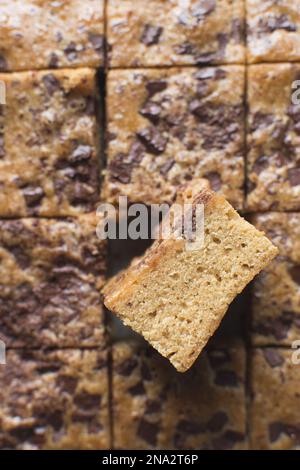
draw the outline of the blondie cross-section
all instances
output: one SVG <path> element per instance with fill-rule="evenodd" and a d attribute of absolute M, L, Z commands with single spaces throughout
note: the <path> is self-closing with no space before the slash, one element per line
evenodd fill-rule
<path fill-rule="evenodd" d="M 251 448 L 255 450 L 285 450 L 300 449 L 300 400 L 299 389 L 300 373 L 299 358 L 300 354 L 291 349 L 271 348 L 253 350 L 252 354 L 251 379 L 252 398 L 250 412 L 250 430 Z"/>
<path fill-rule="evenodd" d="M 245 12 L 243 0 L 191 0 L 187 1 L 171 0 L 109 0 L 107 8 L 108 22 L 107 30 L 109 59 L 111 67 L 182 65 L 195 65 L 227 63 L 245 63 L 245 41 L 244 32 Z"/>
<path fill-rule="evenodd" d="M 0 418 L 0 449 L 35 450 L 95 450 L 108 448 L 110 444 L 109 413 L 108 408 L 108 386 L 107 351 L 66 349 L 65 350 L 51 351 L 34 350 L 30 351 L 18 350 L 9 350 L 6 355 L 6 365 L 0 365 L 0 379 L 1 383 L 0 396 L 1 403 Z"/>
<path fill-rule="evenodd" d="M 297 102 L 297 91 L 293 86 L 294 82 L 300 79 L 300 66 L 295 64 L 274 64 L 272 65 L 253 65 L 248 68 L 248 103 L 249 107 L 247 141 L 248 145 L 248 191 L 247 206 L 249 211 L 283 210 L 299 210 L 300 204 L 300 106 Z"/>
<path fill-rule="evenodd" d="M 300 213 L 267 213 L 253 216 L 251 220 L 258 229 L 264 231 L 268 237 L 279 248 L 279 254 L 256 279 L 253 288 L 253 307 L 252 330 L 252 338 L 255 345 L 269 345 L 278 344 L 291 346 L 292 342 L 300 338 L 300 220 Z"/>
<path fill-rule="evenodd" d="M 92 211 L 99 198 L 99 162 L 100 138 L 96 118 L 97 98 L 96 73 L 91 69 L 67 70 L 0 74 L 0 80 L 4 82 L 6 89 L 6 104 L 0 107 L 0 217 L 45 216 L 66 216 Z"/>
<path fill-rule="evenodd" d="M 108 282 L 103 291 L 106 306 L 120 317 L 124 323 L 143 335 L 148 341 L 180 371 L 185 371 L 192 365 L 209 339 L 217 328 L 232 301 L 264 266 L 277 254 L 277 250 L 265 236 L 242 218 L 238 214 L 223 197 L 207 189 L 201 189 L 190 197 L 187 211 L 173 220 L 174 232 L 164 239 L 158 239 L 140 260 L 136 261 L 126 270 Z M 188 216 L 190 209 L 195 214 L 199 205 L 204 207 L 204 225 L 191 223 L 195 241 L 199 240 L 204 232 L 203 243 L 191 250 L 185 235 L 181 236 L 182 222 Z"/>
<path fill-rule="evenodd" d="M 73 220 L 37 219 L 5 220 L 0 221 L 0 338 L 9 347 L 21 347 L 25 348 L 52 347 L 57 348 L 103 346 L 105 341 L 103 309 L 99 296 L 99 290 L 104 284 L 106 261 L 106 242 L 98 240 L 96 233 L 96 219 L 94 215 L 85 215 Z"/>
<path fill-rule="evenodd" d="M 223 66 L 202 69 L 192 68 L 151 69 L 133 70 L 112 70 L 108 76 L 108 167 L 106 171 L 106 180 L 103 197 L 110 202 L 117 203 L 119 194 L 127 196 L 130 201 L 147 203 L 171 202 L 178 186 L 194 177 L 204 177 L 209 179 L 214 190 L 221 191 L 238 210 L 243 208 L 244 158 L 244 80 L 245 70 L 243 66 Z"/>
<path fill-rule="evenodd" d="M 85 66 L 98 67 L 103 65 L 104 61 L 104 0 L 77 0 L 59 1 L 37 0 L 1 0 L 0 9 L 0 71 L 13 71 L 68 67 L 78 67 Z"/>
<path fill-rule="evenodd" d="M 167 361 L 162 358 L 150 347 L 132 342 L 121 342 L 113 345 L 113 365 L 112 380 L 113 388 L 112 411 L 115 424 L 114 437 L 114 449 L 208 449 L 219 450 L 247 448 L 246 427 L 245 376 L 245 351 L 241 345 L 208 349 L 190 371 L 183 375 L 175 371 Z"/>
<path fill-rule="evenodd" d="M 291 62 L 300 60 L 300 13 L 298 0 L 271 1 L 265 0 L 246 0 L 247 16 L 247 48 L 248 62 L 252 63 L 261 62 Z"/>

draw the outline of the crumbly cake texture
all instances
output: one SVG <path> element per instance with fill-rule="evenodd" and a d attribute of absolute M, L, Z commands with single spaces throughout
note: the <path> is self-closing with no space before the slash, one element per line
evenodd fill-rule
<path fill-rule="evenodd" d="M 0 217 L 47 216 L 51 217 L 75 215 L 79 213 L 92 211 L 99 198 L 99 176 L 100 140 L 96 118 L 97 100 L 96 74 L 93 69 L 82 69 L 4 74 L 0 74 L 0 80 L 6 84 L 7 104 L 0 107 Z"/>
<path fill-rule="evenodd" d="M 71 0 L 60 2 L 50 2 L 46 0 L 1 0 L 0 19 L 0 71 L 10 71 L 70 67 L 98 67 L 103 65 L 104 61 L 104 0 Z"/>
<path fill-rule="evenodd" d="M 264 231 L 269 239 L 279 248 L 279 254 L 265 270 L 256 278 L 253 288 L 253 298 L 252 339 L 255 345 L 270 345 L 279 344 L 290 346 L 294 340 L 299 339 L 300 329 L 300 213 L 268 213 L 253 216 L 251 220 L 258 229 Z"/>
<path fill-rule="evenodd" d="M 260 349 L 254 350 L 252 359 L 251 374 L 252 399 L 250 410 L 250 428 L 251 448 L 257 450 L 283 450 L 300 449 L 300 398 L 299 391 L 300 371 L 299 364 L 293 364 L 292 359 L 293 350 L 289 349 L 271 348 Z M 299 353 L 296 358 L 299 360 Z"/>
<path fill-rule="evenodd" d="M 277 250 L 262 233 L 258 231 L 242 218 L 238 214 L 223 197 L 204 189 L 194 196 L 189 202 L 195 212 L 197 204 L 204 204 L 204 240 L 201 248 L 194 250 L 187 249 L 187 239 L 172 236 L 163 240 L 157 240 L 141 259 L 135 262 L 125 271 L 108 282 L 103 291 L 105 305 L 120 317 L 124 323 L 140 334 L 174 365 L 176 369 L 182 372 L 190 367 L 217 328 L 232 301 L 264 266 L 277 254 Z M 182 225 L 182 216 L 175 218 L 174 226 L 178 228 L 177 223 Z M 201 227 L 196 227 L 196 237 L 199 238 Z"/>
<path fill-rule="evenodd" d="M 295 64 L 275 64 L 271 65 L 253 65 L 248 68 L 248 103 L 249 107 L 248 122 L 248 190 L 247 207 L 248 211 L 287 210 L 298 210 L 300 206 L 300 129 L 299 123 L 300 115 L 300 106 L 292 103 L 291 99 L 294 91 L 292 87 L 293 82 L 300 79 L 300 66 Z"/>
<path fill-rule="evenodd" d="M 241 66 L 223 66 L 199 69 L 193 68 L 150 69 L 134 70 L 113 70 L 108 73 L 108 96 L 107 100 L 108 126 L 108 164 L 103 198 L 110 202 L 117 203 L 120 194 L 125 195 L 133 202 L 153 203 L 172 202 L 177 186 L 193 178 L 204 177 L 209 179 L 214 190 L 221 190 L 237 209 L 243 208 L 244 158 L 244 98 L 245 68 Z"/>
<path fill-rule="evenodd" d="M 106 242 L 98 240 L 96 233 L 96 215 L 84 215 L 74 220 L 34 219 L 10 220 L 0 220 L 0 339 L 9 347 L 27 348 L 48 347 L 60 348 L 102 346 L 105 342 L 103 307 L 99 297 L 99 291 L 104 283 L 106 264 Z"/>
<path fill-rule="evenodd" d="M 300 28 L 300 17 L 299 4 L 298 0 L 260 1 L 262 0 L 246 0 L 247 16 L 247 54 L 249 63 L 266 62 L 286 62 L 299 61 L 300 57 L 300 38 L 299 34 Z"/>
<path fill-rule="evenodd" d="M 107 355 L 106 351 L 86 350 L 35 351 L 9 350 L 7 354 L 7 364 L 0 367 L 1 388 L 0 393 L 1 406 L 0 417 L 0 449 L 34 450 L 51 450 L 70 449 L 74 450 L 103 449 L 108 448 L 110 444 L 109 428 Z"/>
<path fill-rule="evenodd" d="M 109 0 L 107 9 L 108 15 L 108 49 L 111 67 L 182 65 L 199 65 L 225 63 L 245 63 L 245 41 L 244 34 L 245 12 L 243 0 L 193 0 L 181 2 L 177 0 L 151 0 L 147 2 L 143 0 L 121 0 Z"/>
<path fill-rule="evenodd" d="M 242 347 L 227 349 L 212 349 L 206 352 L 190 371 L 183 376 L 177 372 L 161 357 L 152 348 L 132 342 L 123 342 L 113 345 L 113 373 L 112 377 L 113 391 L 114 447 L 116 449 L 215 449 L 247 449 L 245 405 L 245 353 Z"/>

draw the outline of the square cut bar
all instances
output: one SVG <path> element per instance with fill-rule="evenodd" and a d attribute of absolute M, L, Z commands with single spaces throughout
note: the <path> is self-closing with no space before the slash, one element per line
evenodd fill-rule
<path fill-rule="evenodd" d="M 6 343 L 7 347 L 21 348 L 56 347 L 54 348 L 103 346 L 105 342 L 103 307 L 99 297 L 99 291 L 104 283 L 106 264 L 106 242 L 98 240 L 96 234 L 96 217 L 92 215 L 85 215 L 73 220 L 36 219 L 4 220 L 0 221 L 0 339 Z"/>
<path fill-rule="evenodd" d="M 258 229 L 263 231 L 279 250 L 279 254 L 265 270 L 256 278 L 253 288 L 253 307 L 252 330 L 252 339 L 255 345 L 267 345 L 280 344 L 289 346 L 300 337 L 300 213 L 269 213 L 253 216 L 251 220 Z"/>
<path fill-rule="evenodd" d="M 254 450 L 285 450 L 300 449 L 300 397 L 299 393 L 300 371 L 299 363 L 293 365 L 293 353 L 295 353 L 297 361 L 299 361 L 299 352 L 297 353 L 291 349 L 271 348 L 255 349 L 252 354 L 251 379 L 252 397 L 250 411 L 250 434 L 251 448 Z"/>
<path fill-rule="evenodd" d="M 115 425 L 114 430 L 114 449 L 167 449 L 171 450 L 192 449 L 209 449 L 218 450 L 247 448 L 246 426 L 245 379 L 245 352 L 242 346 L 222 349 L 212 348 L 206 351 L 196 365 L 183 376 L 177 372 L 151 348 L 144 345 L 123 342 L 113 345 L 113 370 L 112 377 L 113 391 L 112 408 Z"/>
<path fill-rule="evenodd" d="M 70 0 L 57 2 L 45 0 L 1 0 L 0 5 L 0 71 L 14 71 L 69 67 L 83 67 L 87 66 L 98 67 L 104 65 L 104 0 Z"/>
<path fill-rule="evenodd" d="M 128 269 L 110 280 L 103 290 L 105 306 L 118 315 L 124 323 L 145 337 L 163 356 L 167 357 L 177 370 L 183 372 L 191 366 L 217 328 L 232 301 L 254 277 L 277 254 L 277 250 L 264 235 L 243 219 L 238 214 L 223 197 L 205 189 L 194 194 L 188 204 L 196 212 L 197 205 L 204 204 L 204 240 L 201 248 L 190 250 L 184 237 L 175 236 L 157 240 L 141 259 L 135 261 Z M 178 216 L 173 224 L 182 227 L 182 216 Z M 201 232 L 201 227 L 195 227 L 197 240 Z"/>
<path fill-rule="evenodd" d="M 241 66 L 224 66 L 199 69 L 188 68 L 154 69 L 111 71 L 108 76 L 108 167 L 106 171 L 106 180 L 103 197 L 110 202 L 116 203 L 120 194 L 125 195 L 133 202 L 154 203 L 171 202 L 178 186 L 190 179 L 203 176 L 209 179 L 214 190 L 221 190 L 237 209 L 243 208 L 244 160 L 244 98 L 245 68 Z"/>
<path fill-rule="evenodd" d="M 270 1 L 264 0 L 246 0 L 247 12 L 247 54 L 249 63 L 266 62 L 291 62 L 300 60 L 300 19 L 299 0 L 293 0 Z"/>
<path fill-rule="evenodd" d="M 244 32 L 245 12 L 243 0 L 193 0 L 186 2 L 175 0 L 150 0 L 146 2 L 142 0 L 109 0 L 107 9 L 108 15 L 108 48 L 111 67 L 182 65 L 202 65 L 224 63 L 245 63 L 245 36 Z"/>
<path fill-rule="evenodd" d="M 300 105 L 292 102 L 293 92 L 293 82 L 300 79 L 300 64 L 277 64 L 265 65 L 253 65 L 248 68 L 248 104 L 249 108 L 247 141 L 248 147 L 248 187 L 247 208 L 250 212 L 273 210 L 300 210 Z"/>
<path fill-rule="evenodd" d="M 1 402 L 0 419 L 0 449 L 35 450 L 94 450 L 110 448 L 110 428 L 108 406 L 108 387 L 107 352 L 94 350 L 77 350 L 67 349 L 49 352 L 39 351 L 8 350 L 6 357 L 6 365 L 0 365 L 0 379 L 1 383 L 0 398 Z"/>
<path fill-rule="evenodd" d="M 98 132 L 96 115 L 97 97 L 96 72 L 91 69 L 70 69 L 57 71 L 27 72 L 0 75 L 6 86 L 6 105 L 0 106 L 0 217 L 44 216 L 53 217 L 75 215 L 79 213 L 92 211 L 99 198 L 99 163 L 100 137 Z"/>

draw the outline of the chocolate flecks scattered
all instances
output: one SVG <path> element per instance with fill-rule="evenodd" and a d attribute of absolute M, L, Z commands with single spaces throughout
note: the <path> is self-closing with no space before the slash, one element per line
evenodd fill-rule
<path fill-rule="evenodd" d="M 91 33 L 89 35 L 89 40 L 93 46 L 94 50 L 99 53 L 103 53 L 102 52 L 104 49 L 104 39 L 103 35 L 99 34 Z"/>
<path fill-rule="evenodd" d="M 126 377 L 131 375 L 132 373 L 138 365 L 138 363 L 136 359 L 135 358 L 131 358 L 127 359 L 117 366 L 117 373 L 121 375 Z"/>
<path fill-rule="evenodd" d="M 155 26 L 150 24 L 146 24 L 144 27 L 140 40 L 141 42 L 147 46 L 151 46 L 159 43 L 160 38 L 163 31 L 163 28 L 159 26 Z"/>
<path fill-rule="evenodd" d="M 72 62 L 76 60 L 77 58 L 77 48 L 76 43 L 72 41 L 68 45 L 64 50 L 65 55 L 67 56 L 68 60 Z"/>
<path fill-rule="evenodd" d="M 1 134 L 0 136 L 0 158 L 4 158 L 6 154 L 5 149 L 4 142 L 4 138 Z"/>
<path fill-rule="evenodd" d="M 297 28 L 296 24 L 290 19 L 288 15 L 282 14 L 284 15 L 270 15 L 265 18 L 261 18 L 258 23 L 257 34 L 266 33 L 272 33 L 277 30 L 284 30 L 288 32 L 296 32 Z"/>
<path fill-rule="evenodd" d="M 264 349 L 263 352 L 263 354 L 267 362 L 272 368 L 281 366 L 284 362 L 284 359 L 278 352 L 273 349 Z"/>
<path fill-rule="evenodd" d="M 195 17 L 199 20 L 203 19 L 204 17 L 209 15 L 215 10 L 216 4 L 216 0 L 199 0 L 192 8 L 191 12 L 193 17 Z"/>
<path fill-rule="evenodd" d="M 137 435 L 142 439 L 153 447 L 156 447 L 157 443 L 157 439 L 159 431 L 159 425 L 155 423 L 150 422 L 144 419 L 141 419 L 138 426 L 137 431 Z"/>
<path fill-rule="evenodd" d="M 75 391 L 77 386 L 78 380 L 76 377 L 74 377 L 67 375 L 59 375 L 58 380 L 58 385 L 64 393 L 65 392 L 66 392 L 72 395 Z"/>
<path fill-rule="evenodd" d="M 259 334 L 269 336 L 269 335 L 273 336 L 276 340 L 280 341 L 285 339 L 288 335 L 290 329 L 291 329 L 294 319 L 294 312 L 282 312 L 281 316 L 277 318 L 266 318 L 258 323 L 254 327 L 254 331 Z"/>
<path fill-rule="evenodd" d="M 0 53 L 0 71 L 7 71 L 8 69 L 7 63 L 6 59 L 3 54 Z"/>
<path fill-rule="evenodd" d="M 204 177 L 205 178 L 209 180 L 211 187 L 214 191 L 218 191 L 220 190 L 222 185 L 222 181 L 220 176 L 219 173 L 215 172 L 210 172 L 203 175 Z"/>
<path fill-rule="evenodd" d="M 29 255 L 24 248 L 20 245 L 15 245 L 13 246 L 7 246 L 7 248 L 13 255 L 16 260 L 17 264 L 22 268 L 20 269 L 25 269 L 29 267 L 31 262 L 31 259 Z"/>
<path fill-rule="evenodd" d="M 108 167 L 110 175 L 110 179 L 118 181 L 124 184 L 129 184 L 131 180 L 132 171 L 137 167 L 143 159 L 145 154 L 145 147 L 139 142 L 134 142 L 128 154 L 120 153 L 115 155 L 113 159 L 109 162 Z"/>
<path fill-rule="evenodd" d="M 51 53 L 49 61 L 49 67 L 52 68 L 57 68 L 59 63 L 59 58 L 57 54 L 53 52 L 54 53 Z"/>
<path fill-rule="evenodd" d="M 159 170 L 161 175 L 166 176 L 170 170 L 171 170 L 175 163 L 175 160 L 173 158 L 169 158 L 160 168 Z"/>
<path fill-rule="evenodd" d="M 158 130 L 153 127 L 148 127 L 138 131 L 137 135 L 140 140 L 145 147 L 148 152 L 154 155 L 158 155 L 162 154 L 165 150 L 168 142 L 168 138 L 164 137 Z"/>

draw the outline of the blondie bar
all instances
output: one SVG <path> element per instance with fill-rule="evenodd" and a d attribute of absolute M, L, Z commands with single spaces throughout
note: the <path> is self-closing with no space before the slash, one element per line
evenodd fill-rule
<path fill-rule="evenodd" d="M 257 450 L 283 450 L 300 449 L 300 397 L 299 392 L 300 370 L 299 363 L 293 365 L 293 355 L 296 351 L 277 348 L 254 349 L 252 360 L 251 382 L 252 392 L 252 400 L 250 412 L 250 428 L 251 448 Z M 299 353 L 296 358 L 299 362 Z"/>
<path fill-rule="evenodd" d="M 107 9 L 108 17 L 108 48 L 111 67 L 181 65 L 231 63 L 244 63 L 245 59 L 244 31 L 245 13 L 243 0 L 191 0 L 187 2 L 178 0 L 134 0 L 109 0 Z"/>
<path fill-rule="evenodd" d="M 65 1 L 31 0 L 1 0 L 0 5 L 0 71 L 13 71 L 68 67 L 78 67 L 85 66 L 98 67 L 104 64 L 104 0 L 71 0 Z"/>
<path fill-rule="evenodd" d="M 116 203 L 120 194 L 125 195 L 133 202 L 153 203 L 172 202 L 177 186 L 195 177 L 203 176 L 209 179 L 214 190 L 221 191 L 240 210 L 243 206 L 244 160 L 244 80 L 245 70 L 243 66 L 202 68 L 184 68 L 129 70 L 112 70 L 108 76 L 108 167 L 106 171 L 106 180 L 103 197 L 110 202 Z"/>
<path fill-rule="evenodd" d="M 198 193 L 194 192 L 188 204 L 184 204 L 183 214 L 175 215 L 173 223 L 174 231 L 164 239 L 158 239 L 140 260 L 135 261 L 128 269 L 110 280 L 103 290 L 105 305 L 120 317 L 124 323 L 142 335 L 180 371 L 185 371 L 192 365 L 209 339 L 217 328 L 232 301 L 252 279 L 277 253 L 277 249 L 257 230 L 242 218 L 238 214 L 223 197 L 207 189 L 201 189 Z M 204 232 L 202 244 L 191 250 L 187 243 L 187 233 L 181 234 L 190 209 L 195 214 L 199 207 L 204 207 L 204 220 L 202 226 L 193 216 L 191 229 L 195 234 L 194 240 L 199 240 Z"/>
<path fill-rule="evenodd" d="M 103 308 L 99 298 L 99 291 L 104 283 L 106 260 L 106 242 L 97 240 L 95 215 L 84 215 L 74 220 L 35 219 L 7 220 L 0 220 L 0 339 L 6 343 L 7 347 L 22 348 L 53 347 L 57 348 L 103 346 L 105 342 Z"/>
<path fill-rule="evenodd" d="M 114 449 L 199 449 L 243 449 L 247 448 L 245 405 L 245 352 L 241 346 L 227 349 L 209 349 L 184 377 L 176 371 L 150 347 L 132 342 L 123 342 L 113 345 L 113 374 L 112 378 L 113 388 Z"/>
<path fill-rule="evenodd" d="M 1 405 L 0 416 L 0 449 L 35 450 L 53 450 L 70 449 L 95 450 L 108 448 L 110 444 L 110 435 L 108 405 L 108 390 L 107 353 L 103 351 L 89 350 L 82 351 L 69 349 L 52 352 L 35 351 L 9 350 L 6 357 L 6 365 L 0 365 L 0 379 L 1 383 L 0 396 Z"/>
<path fill-rule="evenodd" d="M 96 114 L 97 90 L 95 73 L 92 69 L 60 70 L 59 71 L 25 72 L 0 75 L 0 80 L 6 84 L 6 105 L 0 106 L 0 217 L 45 216 L 51 217 L 75 215 L 79 213 L 92 211 L 99 198 L 99 156 L 100 138 L 98 134 Z"/>
<path fill-rule="evenodd" d="M 247 35 L 248 49 L 247 47 L 248 62 L 252 63 L 263 62 L 284 62 L 299 61 L 300 57 L 300 38 L 299 34 L 300 28 L 300 13 L 298 0 L 281 0 L 277 1 L 257 0 L 246 0 L 247 12 Z"/>
<path fill-rule="evenodd" d="M 300 337 L 300 292 L 299 288 L 300 282 L 300 214 L 294 213 L 269 213 L 253 216 L 251 220 L 258 229 L 265 231 L 270 240 L 279 248 L 279 254 L 267 268 L 256 278 L 253 288 L 253 317 L 252 321 L 253 339 L 255 345 L 282 344 L 289 345 Z"/>
<path fill-rule="evenodd" d="M 248 191 L 247 206 L 249 211 L 284 210 L 298 210 L 300 206 L 300 106 L 296 101 L 296 96 L 293 104 L 293 95 L 296 91 L 293 87 L 293 81 L 300 79 L 300 66 L 295 64 L 274 64 L 272 65 L 253 65 L 248 68 L 248 103 L 249 107 L 248 124 Z"/>

